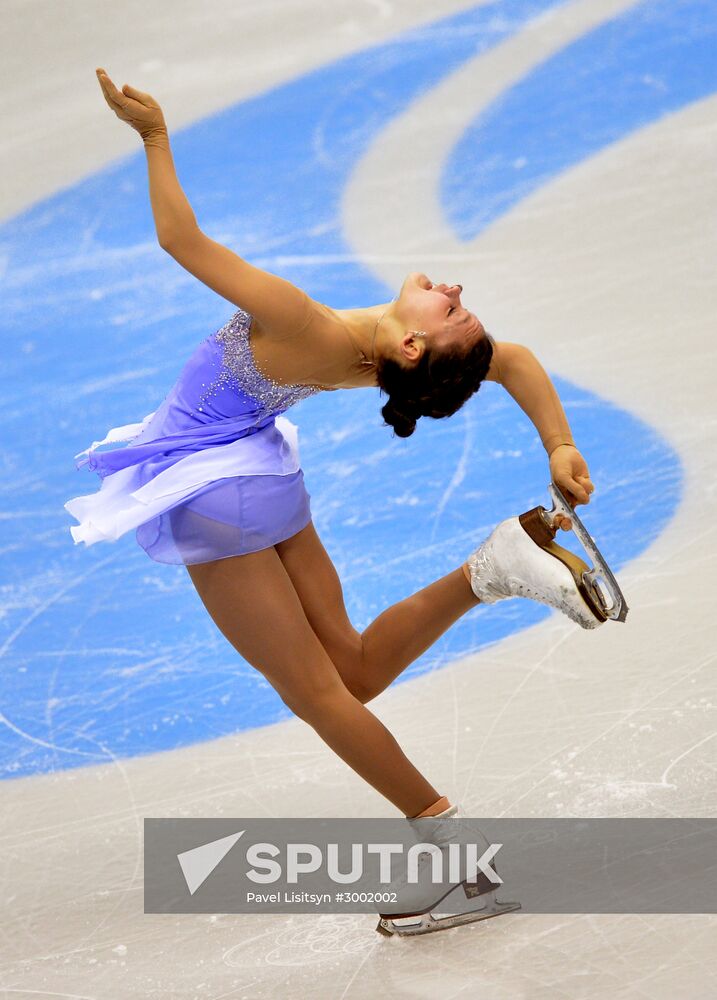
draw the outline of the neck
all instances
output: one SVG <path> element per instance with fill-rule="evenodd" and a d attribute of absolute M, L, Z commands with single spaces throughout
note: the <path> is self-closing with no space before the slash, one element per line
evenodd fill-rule
<path fill-rule="evenodd" d="M 348 326 L 352 343 L 359 353 L 358 363 L 375 364 L 385 343 L 386 332 L 391 320 L 391 309 L 395 302 L 391 302 L 358 311 L 353 321 Z"/>
<path fill-rule="evenodd" d="M 376 320 L 371 337 L 371 341 L 368 355 L 368 359 L 371 363 L 376 364 L 378 356 L 378 340 L 382 332 L 385 333 L 389 320 L 389 315 L 393 306 L 393 302 L 381 308 L 381 311 Z"/>

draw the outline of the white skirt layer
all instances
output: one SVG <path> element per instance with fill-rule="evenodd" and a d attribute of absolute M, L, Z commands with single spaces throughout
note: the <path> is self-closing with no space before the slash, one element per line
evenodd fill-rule
<path fill-rule="evenodd" d="M 208 447 L 185 456 L 142 486 L 139 466 L 130 466 L 105 476 L 98 492 L 72 499 L 63 506 L 80 524 L 69 527 L 75 544 L 82 542 L 88 545 L 101 541 L 114 541 L 126 533 L 182 502 L 206 484 L 226 478 L 248 475 L 290 475 L 300 469 L 297 426 L 281 415 L 277 415 L 273 423 L 226 445 Z M 88 455 L 103 444 L 130 441 L 137 437 L 153 417 L 153 412 L 140 422 L 111 429 L 103 440 L 95 442 L 75 458 Z"/>

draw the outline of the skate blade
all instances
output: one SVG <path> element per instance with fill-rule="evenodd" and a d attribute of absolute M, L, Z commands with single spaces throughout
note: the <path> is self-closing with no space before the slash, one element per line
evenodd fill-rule
<path fill-rule="evenodd" d="M 521 909 L 521 903 L 497 900 L 494 892 L 479 895 L 480 903 L 471 909 L 450 913 L 444 901 L 437 910 L 403 917 L 381 917 L 376 928 L 378 932 L 386 936 L 414 936 L 451 928 L 487 919 Z M 440 914 L 434 917 L 434 913 Z"/>
<path fill-rule="evenodd" d="M 519 520 L 524 529 L 536 544 L 564 564 L 572 575 L 577 589 L 584 602 L 598 624 L 602 624 L 607 620 L 625 621 L 628 606 L 616 580 L 594 542 L 577 515 L 555 484 L 551 483 L 548 488 L 553 500 L 553 508 L 548 512 L 541 505 L 519 516 Z M 558 530 L 552 523 L 556 514 L 561 514 L 571 519 L 573 531 L 594 564 L 592 568 L 571 551 L 559 545 L 554 540 Z M 603 577 L 606 593 L 598 582 L 598 577 Z"/>
<path fill-rule="evenodd" d="M 615 577 L 591 536 L 556 484 L 552 482 L 547 486 L 553 502 L 553 508 L 547 515 L 553 517 L 555 513 L 561 513 L 572 521 L 572 529 L 593 563 L 593 567 L 584 574 L 583 580 L 587 588 L 596 595 L 601 604 L 606 617 L 612 620 L 625 622 L 629 608 L 619 585 Z M 602 578 L 607 594 L 603 594 L 603 590 L 598 584 L 598 578 Z"/>
<path fill-rule="evenodd" d="M 605 603 L 597 588 L 591 585 L 589 579 L 590 567 L 581 559 L 571 551 L 557 544 L 554 539 L 557 529 L 547 522 L 547 513 L 543 507 L 539 506 L 519 516 L 520 524 L 537 546 L 556 559 L 568 569 L 573 579 L 576 588 L 594 623 L 598 625 L 602 624 L 608 619 L 605 610 Z M 584 624 L 583 627 L 592 627 Z"/>

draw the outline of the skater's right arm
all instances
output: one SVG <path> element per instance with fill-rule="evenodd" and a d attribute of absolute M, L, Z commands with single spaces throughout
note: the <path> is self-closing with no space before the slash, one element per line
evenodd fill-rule
<path fill-rule="evenodd" d="M 213 240 L 200 229 L 193 211 L 176 175 L 167 131 L 162 111 L 153 97 L 128 86 L 119 91 L 102 68 L 97 68 L 97 75 L 106 101 L 115 114 L 139 133 L 144 141 L 148 167 L 150 199 L 159 245 L 188 271 L 219 294 L 252 315 L 264 335 L 282 338 L 304 330 L 312 314 L 311 300 L 305 292 L 287 280 L 254 266 L 223 245 Z"/>

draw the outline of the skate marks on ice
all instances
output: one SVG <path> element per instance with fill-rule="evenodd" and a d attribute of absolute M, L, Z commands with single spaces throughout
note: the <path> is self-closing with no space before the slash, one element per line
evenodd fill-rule
<path fill-rule="evenodd" d="M 717 88 L 717 67 L 713 58 L 717 39 L 713 5 L 707 0 L 689 0 L 677 6 L 669 0 L 649 0 L 638 5 L 632 5 L 549 53 L 544 51 L 533 67 L 491 102 L 485 102 L 452 146 L 440 173 L 440 193 L 447 224 L 456 236 L 467 244 L 522 201 L 554 179 L 635 132 L 713 93 Z M 594 18 L 602 4 L 573 5 L 573 15 Z M 543 29 L 547 34 L 550 17 Z M 506 185 L 505 174 L 513 179 Z"/>
<path fill-rule="evenodd" d="M 13 503 L 32 505 L 40 491 L 46 499 L 19 531 L 8 559 L 8 579 L 17 580 L 5 619 L 10 630 L 28 609 L 33 628 L 9 648 L 3 673 L 7 728 L 1 763 L 6 778 L 78 766 L 100 744 L 109 748 L 101 760 L 175 748 L 288 718 L 288 712 L 268 684 L 216 636 L 181 568 L 150 566 L 130 535 L 118 541 L 116 557 L 66 594 L 65 578 L 102 554 L 70 546 L 61 502 L 96 479 L 76 472 L 70 456 L 87 443 L 87 428 L 103 428 L 144 413 L 163 398 L 189 348 L 225 320 L 226 308 L 157 249 L 146 208 L 146 168 L 141 150 L 133 157 L 30 209 L 2 229 L 13 252 L 8 271 L 8 343 L 16 345 L 10 407 L 21 411 L 30 390 L 44 393 L 36 440 L 25 455 L 44 475 L 10 486 Z M 378 47 L 354 54 L 233 107 L 176 135 L 174 147 L 180 173 L 192 185 L 204 226 L 259 264 L 279 271 L 337 306 L 385 298 L 407 270 L 441 247 L 441 228 L 420 249 L 376 235 L 356 253 L 339 222 L 356 163 L 395 120 L 423 121 L 424 106 L 454 73 L 488 60 L 503 87 L 530 66 L 619 8 L 619 3 L 573 4 L 512 0 L 455 14 Z M 531 426 L 498 386 L 488 385 L 451 421 L 424 421 L 413 439 L 398 444 L 381 424 L 379 393 L 338 393 L 300 405 L 301 450 L 316 523 L 343 579 L 350 616 L 362 629 L 386 606 L 455 567 L 504 515 L 547 501 L 544 454 Z M 601 501 L 585 515 L 588 526 L 615 569 L 632 559 L 663 531 L 679 495 L 680 468 L 665 441 L 627 412 L 564 380 L 556 381 L 598 480 L 603 465 L 615 476 L 610 440 L 627 439 L 659 478 L 659 495 L 645 496 L 641 484 L 602 477 Z M 550 612 L 529 602 L 514 602 L 468 614 L 402 676 L 406 681 L 543 620 Z M 483 86 L 470 85 L 440 118 L 442 128 L 458 114 L 465 129 L 479 109 Z M 396 246 L 399 259 L 388 286 L 366 270 L 378 247 Z M 417 542 L 406 508 L 425 523 L 428 541 Z M 404 166 L 399 175 L 410 190 L 425 170 Z M 393 168 L 384 172 L 391 204 L 398 198 Z M 58 324 L 72 331 L 72 354 L 54 332 Z M 427 161 L 432 187 L 437 189 L 442 165 Z M 515 172 L 506 172 L 502 205 L 510 200 Z M 72 640 L 58 645 L 69 616 L 76 624 Z M 363 193 L 365 215 L 377 201 L 373 192 Z M 53 323 L 38 322 L 38 310 L 52 309 Z M 55 497 L 57 516 L 48 517 L 46 496 Z M 476 310 L 489 296 L 476 284 Z M 468 185 L 466 198 L 480 202 L 481 194 Z M 132 641 L 108 640 L 108 629 Z M 117 375 L 118 359 L 126 359 L 127 370 Z M 133 375 L 154 370 L 151 381 Z M 156 287 L 164 289 L 158 312 Z"/>
<path fill-rule="evenodd" d="M 460 790 L 472 766 L 466 804 L 492 814 L 714 813 L 713 653 L 709 568 L 715 561 L 715 534 L 708 506 L 714 494 L 712 374 L 708 318 L 714 314 L 709 267 L 715 248 L 711 230 L 715 105 L 707 102 L 671 116 L 551 181 L 486 230 L 472 252 L 479 266 L 476 302 L 515 340 L 529 340 L 549 368 L 626 406 L 666 437 L 685 463 L 686 487 L 677 518 L 618 576 L 628 596 L 635 645 L 604 633 L 577 656 L 573 632 L 557 621 L 509 638 L 473 660 L 399 686 L 380 706 L 382 716 L 433 780 Z M 284 985 L 322 1000 L 355 1000 L 377 993 L 424 998 L 467 992 L 478 997 L 587 1000 L 597 994 L 663 1000 L 683 996 L 686 982 L 695 1000 L 712 998 L 715 978 L 714 921 L 697 917 L 521 917 L 427 936 L 419 942 L 379 940 L 371 951 L 341 952 L 338 934 L 330 933 L 331 960 L 283 967 L 280 940 L 295 961 L 298 949 L 273 920 L 254 931 L 221 917 L 215 925 L 151 923 L 140 913 L 141 882 L 127 883 L 141 844 L 133 821 L 117 824 L 124 813 L 256 814 L 257 808 L 296 814 L 368 814 L 376 799 L 303 731 L 281 727 L 271 734 L 268 728 L 171 753 L 4 784 L 5 819 L 15 831 L 12 851 L 3 837 L 9 896 L 19 887 L 30 895 L 12 901 L 3 941 L 2 988 L 32 995 L 110 996 L 113 982 L 144 997 L 186 990 L 188 975 L 205 996 L 277 997 Z M 197 632 L 195 613 L 179 606 L 182 591 L 161 568 L 137 561 L 134 586 L 143 588 L 146 611 L 187 636 L 185 670 L 207 636 Z M 99 669 L 147 630 L 97 589 L 79 611 L 67 603 L 62 628 L 100 606 L 106 624 L 118 613 L 124 642 L 106 641 Z M 192 314 L 193 330 L 155 330 L 169 358 L 206 331 L 207 302 Z M 95 789 L 103 820 L 78 847 L 77 823 L 89 819 L 81 789 Z M 173 637 L 137 655 L 136 667 L 164 655 L 164 690 L 172 683 Z M 62 865 L 73 861 L 101 896 L 69 905 L 77 893 Z M 621 438 L 612 438 L 595 470 L 600 490 L 621 449 Z M 43 858 L 28 866 L 33 827 L 48 828 Z M 633 478 L 630 466 L 608 485 L 619 507 Z M 644 477 L 660 506 L 660 451 Z M 82 426 L 101 425 L 108 412 L 96 400 Z M 75 638 L 71 667 L 94 651 Z M 120 765 L 128 776 L 133 800 L 120 790 Z M 79 693 L 76 707 L 78 727 L 89 721 Z M 500 461 L 512 462 L 519 448 L 509 441 Z M 123 564 L 109 580 L 110 587 L 133 571 Z M 413 249 L 395 245 L 408 270 Z M 29 687 L 24 721 L 36 717 Z M 60 566 L 43 578 L 59 589 Z M 276 745 L 290 746 L 287 764 L 276 754 Z M 126 400 L 114 399 L 115 414 L 128 413 Z M 637 510 L 634 530 L 651 527 Z M 235 740 L 252 741 L 253 751 L 240 752 Z M 36 820 L 28 821 L 28 798 L 33 797 Z M 167 272 L 165 289 L 182 288 Z M 352 948 L 360 926 L 345 932 Z M 381 226 L 373 249 L 385 249 Z M 91 865 L 81 853 L 95 844 Z M 322 945 L 308 934 L 314 956 Z M 599 508 L 585 510 L 588 526 Z M 378 938 L 366 917 L 369 941 Z M 489 728 L 505 704 L 499 726 Z M 437 726 L 436 705 L 446 710 Z M 226 58 L 237 57 L 233 39 Z"/>
<path fill-rule="evenodd" d="M 528 245 L 549 220 L 552 234 L 541 240 L 541 255 L 525 263 L 529 277 L 520 283 L 520 300 L 539 289 L 556 303 L 554 322 L 539 324 L 541 343 L 577 369 L 580 380 L 609 383 L 613 394 L 629 400 L 643 418 L 652 420 L 678 449 L 685 471 L 685 489 L 678 515 L 663 536 L 619 578 L 631 600 L 630 639 L 604 634 L 589 659 L 564 635 L 565 641 L 513 645 L 492 655 L 494 673 L 504 669 L 509 656 L 528 662 L 535 672 L 528 687 L 540 687 L 539 675 L 564 677 L 566 669 L 584 681 L 584 692 L 561 682 L 561 695 L 573 709 L 533 738 L 546 740 L 550 753 L 514 773 L 515 791 L 504 785 L 497 801 L 502 815 L 549 808 L 581 814 L 711 814 L 715 809 L 713 772 L 714 648 L 707 622 L 711 621 L 710 592 L 704 570 L 714 561 L 716 534 L 709 509 L 716 475 L 711 365 L 689 362 L 674 370 L 670 361 L 673 338 L 679 336 L 683 358 L 705 358 L 705 318 L 712 312 L 714 296 L 701 265 L 715 254 L 710 212 L 699 212 L 694 206 L 711 204 L 716 98 L 709 98 L 646 129 L 532 197 L 523 212 L 503 220 L 482 242 L 499 253 L 511 246 Z M 491 740 L 525 712 L 518 690 L 509 711 L 482 735 L 474 779 L 486 772 Z M 604 297 L 618 321 L 620 366 L 599 344 L 607 322 L 598 307 L 585 313 L 584 302 Z M 604 258 L 618 246 L 640 265 L 632 280 L 612 284 Z M 561 300 L 560 289 L 567 277 L 575 291 L 575 299 Z M 570 353 L 574 329 L 583 329 L 580 354 Z M 529 322 L 527 307 L 516 304 L 517 321 Z M 586 230 L 594 234 L 589 246 L 583 241 Z M 568 259 L 581 243 L 583 252 Z M 654 390 L 665 383 L 670 391 Z"/>
<path fill-rule="evenodd" d="M 580 698 L 583 716 L 561 720 L 568 737 L 542 758 L 517 771 L 515 783 L 553 763 L 555 773 L 570 776 L 572 790 L 544 773 L 527 802 L 540 811 L 542 795 L 549 794 L 551 808 L 590 811 L 681 807 L 650 798 L 650 790 L 667 791 L 660 776 L 673 757 L 700 741 L 715 699 L 707 677 L 714 655 L 703 624 L 711 619 L 704 569 L 715 557 L 715 531 L 708 503 L 715 480 L 713 368 L 707 361 L 706 320 L 715 310 L 705 267 L 716 251 L 711 217 L 714 102 L 708 96 L 717 86 L 717 63 L 704 55 L 714 44 L 717 21 L 709 4 L 641 4 L 545 62 L 541 46 L 502 66 L 494 52 L 454 76 L 385 131 L 355 173 L 345 204 L 348 230 L 357 251 L 368 251 L 375 242 L 420 253 L 435 246 L 438 264 L 472 274 L 488 327 L 531 346 L 548 367 L 639 415 L 675 449 L 686 478 L 678 515 L 618 577 L 631 605 L 630 635 L 600 635 L 588 649 L 556 621 L 535 636 L 486 653 L 477 661 L 491 685 L 513 656 L 526 664 L 526 674 L 515 671 L 515 685 L 540 685 L 541 676 L 579 680 L 589 671 L 598 702 Z M 605 434 L 605 457 L 584 443 L 597 489 L 594 505 L 583 509 L 588 528 L 609 495 L 620 509 L 626 488 L 639 486 L 633 535 L 642 538 L 649 521 L 640 504 L 661 495 L 665 466 L 636 454 L 629 437 Z M 458 209 L 438 197 L 456 190 L 471 148 L 477 185 L 485 192 L 471 226 L 481 228 L 470 242 L 458 242 L 445 217 L 468 209 L 468 193 Z M 687 811 L 709 812 L 713 798 L 704 764 L 709 743 L 677 791 Z M 549 722 L 536 728 L 525 699 L 517 698 L 497 715 L 512 734 L 511 717 L 525 717 L 518 737 L 549 738 Z M 599 102 L 612 109 L 626 82 L 613 60 L 622 61 L 639 101 L 625 101 L 627 130 L 618 115 L 607 130 Z M 401 172 L 401 186 L 391 183 L 407 147 L 414 151 L 422 169 Z M 549 117 L 530 114 L 551 71 Z M 606 770 L 591 766 L 582 750 L 594 737 Z M 562 150 L 561 139 L 577 135 L 572 111 L 586 123 L 584 139 Z M 358 214 L 370 197 L 376 205 L 391 201 L 392 212 Z M 488 718 L 485 734 L 474 724 L 479 744 L 503 731 Z M 465 94 L 481 95 L 481 116 L 466 106 Z M 399 271 L 390 260 L 373 268 L 395 280 Z M 479 752 L 475 756 L 478 781 L 491 770 Z M 471 145 L 457 142 L 474 116 Z M 538 131 L 548 148 L 544 159 L 535 155 Z M 508 793 L 497 801 L 510 813 L 515 798 Z M 660 770 L 648 766 L 658 739 Z M 506 79 L 517 85 L 497 99 L 496 92 Z M 608 663 L 602 684 L 590 667 Z M 520 160 L 522 136 L 534 162 Z M 506 196 L 499 185 L 506 175 L 515 179 Z M 596 136 L 591 133 L 591 100 L 596 105 Z M 620 84 L 614 95 L 602 93 L 612 79 Z M 610 733 L 619 740 L 614 756 L 609 754 Z M 583 742 L 581 725 L 596 735 Z M 604 538 L 610 538 L 614 523 L 606 521 Z M 678 677 L 694 687 L 681 693 Z M 608 146 L 597 153 L 597 134 Z M 502 153 L 501 136 L 515 165 Z M 690 718 L 700 740 L 690 738 Z M 607 726 L 599 724 L 602 704 Z M 602 528 L 594 534 L 602 548 Z M 617 748 L 629 748 L 626 761 Z M 557 99 L 564 82 L 565 101 Z"/>
<path fill-rule="evenodd" d="M 280 921 L 267 918 L 241 918 L 246 925 L 246 935 L 242 934 L 241 942 L 229 948 L 222 956 L 224 963 L 233 968 L 260 968 L 267 964 L 279 966 L 310 966 L 335 961 L 337 956 L 365 957 L 375 951 L 376 939 L 368 931 L 374 921 L 369 915 L 315 914 L 285 914 Z M 266 930 L 256 933 L 256 924 L 266 921 L 271 925 Z M 208 918 L 213 924 L 230 918 L 212 915 Z"/>

